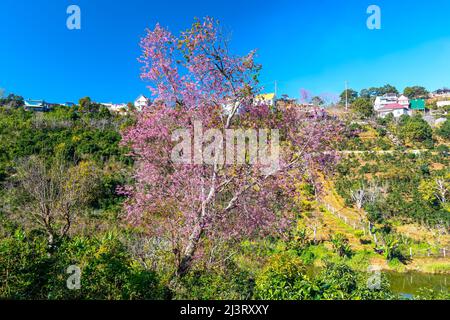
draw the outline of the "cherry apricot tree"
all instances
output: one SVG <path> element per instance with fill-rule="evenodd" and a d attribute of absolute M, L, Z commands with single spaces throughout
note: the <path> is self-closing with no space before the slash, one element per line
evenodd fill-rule
<path fill-rule="evenodd" d="M 168 241 L 176 259 L 176 275 L 182 276 L 191 269 L 194 261 L 202 255 L 205 242 L 235 240 L 243 237 L 273 235 L 286 231 L 293 219 L 290 208 L 295 183 L 316 172 L 331 167 L 336 159 L 333 149 L 333 143 L 339 131 L 336 121 L 323 112 L 314 110 L 287 109 L 281 113 L 266 105 L 258 97 L 258 74 L 261 68 L 255 61 L 255 51 L 243 56 L 235 56 L 230 53 L 227 40 L 221 32 L 218 22 L 210 18 L 194 22 L 193 27 L 177 36 L 157 24 L 153 30 L 148 30 L 141 42 L 142 54 L 140 61 L 143 65 L 141 78 L 150 82 L 149 88 L 154 98 L 152 105 L 138 114 L 136 124 L 123 133 L 123 143 L 129 147 L 135 160 L 134 182 L 121 190 L 128 197 L 125 206 L 130 221 L 146 226 L 151 236 Z M 174 137 L 174 132 L 181 129 L 187 129 L 193 136 L 211 129 L 221 132 L 229 130 L 270 129 L 279 131 L 280 151 L 276 166 L 269 165 L 270 170 L 261 170 L 262 164 L 249 161 L 249 151 L 244 153 L 244 163 L 235 164 L 224 162 L 219 148 L 212 152 L 214 161 L 208 164 L 193 162 L 191 158 L 206 156 L 211 137 L 205 138 L 198 143 L 185 136 L 180 137 L 193 143 L 193 152 L 182 150 L 183 162 L 173 161 L 173 151 L 179 141 L 180 136 Z M 274 154 L 275 135 L 269 132 L 265 138 L 272 143 L 272 148 L 267 148 L 267 154 Z M 196 123 L 201 123 L 201 128 L 196 127 Z"/>

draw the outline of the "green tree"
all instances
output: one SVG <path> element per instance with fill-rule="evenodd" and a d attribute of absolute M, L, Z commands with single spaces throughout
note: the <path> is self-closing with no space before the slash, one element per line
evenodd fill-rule
<path fill-rule="evenodd" d="M 19 228 L 8 237 L 0 240 L 0 299 L 26 299 L 30 300 L 41 299 L 101 300 L 158 299 L 167 298 L 167 291 L 156 273 L 145 268 L 134 260 L 128 247 L 118 239 L 117 235 L 110 233 L 89 238 L 77 236 L 71 239 L 65 239 L 57 249 L 51 255 L 44 238 L 33 233 L 26 233 Z M 67 281 L 70 274 L 66 273 L 68 267 L 73 265 L 79 267 L 81 271 L 81 286 L 79 290 L 68 290 Z"/>
<path fill-rule="evenodd" d="M 265 267 L 258 275 L 255 282 L 255 294 L 257 299 L 270 300 L 290 300 L 313 299 L 315 296 L 318 289 L 306 275 L 306 271 L 302 263 L 301 259 L 297 256 L 286 254 L 280 254 L 273 256 Z"/>
<path fill-rule="evenodd" d="M 410 99 L 425 98 L 427 97 L 429 93 L 426 89 L 425 87 L 419 86 L 414 86 L 412 87 L 406 87 L 403 92 L 404 95 Z"/>
<path fill-rule="evenodd" d="M 360 92 L 359 96 L 362 98 L 371 99 L 376 97 L 378 92 L 377 88 L 372 87 L 368 89 L 362 89 Z"/>
<path fill-rule="evenodd" d="M 345 105 L 346 101 L 346 99 L 348 99 L 348 103 L 351 104 L 358 98 L 358 92 L 352 89 L 346 89 L 348 90 L 344 90 L 340 95 L 340 103 L 341 105 Z"/>
<path fill-rule="evenodd" d="M 391 94 L 398 94 L 399 92 L 396 87 L 389 84 L 387 84 L 382 87 L 378 88 L 378 95 Z"/>
<path fill-rule="evenodd" d="M 424 120 L 423 120 L 421 116 L 415 116 L 413 117 L 409 117 L 401 119 L 401 123 L 400 134 L 403 139 L 410 142 L 432 143 L 432 129 L 430 125 Z"/>
<path fill-rule="evenodd" d="M 80 112 L 85 113 L 96 113 L 100 111 L 101 105 L 98 104 L 93 102 L 92 101 L 90 97 L 84 97 L 79 100 L 79 108 Z"/>
<path fill-rule="evenodd" d="M 450 121 L 448 118 L 440 127 L 437 131 L 438 134 L 445 139 L 450 139 Z"/>
<path fill-rule="evenodd" d="M 1 98 L 1 95 L 0 98 L 0 105 L 5 105 L 9 107 L 16 108 L 24 105 L 24 100 L 21 96 L 11 93 L 5 98 Z"/>
<path fill-rule="evenodd" d="M 374 115 L 374 109 L 372 104 L 370 100 L 366 98 L 357 98 L 352 104 L 352 109 L 356 112 L 359 117 L 364 118 L 368 118 Z"/>

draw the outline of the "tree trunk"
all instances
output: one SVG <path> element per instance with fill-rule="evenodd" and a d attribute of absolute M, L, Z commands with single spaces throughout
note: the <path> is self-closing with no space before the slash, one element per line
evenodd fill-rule
<path fill-rule="evenodd" d="M 198 223 L 194 229 L 189 239 L 189 241 L 179 265 L 175 275 L 178 277 L 183 277 L 190 269 L 192 265 L 192 261 L 199 242 L 202 234 L 204 230 L 201 223 Z"/>
<path fill-rule="evenodd" d="M 48 257 L 51 257 L 53 254 L 55 250 L 55 237 L 53 233 L 52 232 L 48 232 L 48 237 L 47 241 L 48 245 Z"/>

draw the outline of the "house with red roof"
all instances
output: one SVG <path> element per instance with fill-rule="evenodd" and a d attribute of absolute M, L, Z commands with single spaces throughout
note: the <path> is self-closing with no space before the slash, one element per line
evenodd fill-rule
<path fill-rule="evenodd" d="M 403 115 L 411 115 L 412 113 L 411 109 L 409 109 L 409 105 L 407 105 L 396 103 L 390 103 L 392 104 L 387 104 L 383 106 L 377 110 L 378 116 L 382 118 L 386 117 L 389 114 L 393 114 L 394 117 L 397 118 Z"/>
<path fill-rule="evenodd" d="M 402 115 L 411 115 L 412 111 L 410 108 L 410 100 L 406 96 L 402 95 L 399 97 L 395 94 L 387 94 L 383 96 L 376 97 L 374 104 L 374 110 L 377 112 L 378 116 L 383 118 L 389 114 L 393 114 L 394 117 L 399 117 Z"/>

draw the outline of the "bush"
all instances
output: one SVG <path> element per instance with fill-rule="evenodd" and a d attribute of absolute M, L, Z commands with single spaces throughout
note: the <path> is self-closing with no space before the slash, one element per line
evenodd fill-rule
<path fill-rule="evenodd" d="M 374 274 L 366 274 L 354 271 L 351 268 L 344 264 L 340 264 L 328 263 L 319 275 L 316 280 L 317 285 L 320 289 L 320 298 L 330 300 L 373 300 L 380 299 L 384 300 L 393 299 L 396 297 L 390 292 L 389 285 L 387 278 L 381 274 L 375 276 L 377 277 L 375 285 L 371 287 L 369 283 Z"/>
<path fill-rule="evenodd" d="M 445 139 L 449 140 L 450 138 L 450 121 L 448 118 L 441 126 L 438 130 L 437 133 L 442 137 Z"/>
<path fill-rule="evenodd" d="M 331 241 L 334 251 L 341 257 L 351 257 L 352 253 L 352 251 L 348 240 L 343 234 L 337 233 L 337 234 L 331 236 Z"/>
<path fill-rule="evenodd" d="M 54 252 L 50 253 L 46 245 L 46 238 L 39 235 L 28 235 L 19 230 L 9 239 L 5 239 L 0 242 L 0 267 L 1 277 L 0 298 L 13 299 L 139 299 L 162 299 L 167 297 L 168 292 L 161 283 L 158 276 L 155 272 L 146 270 L 132 259 L 125 247 L 115 235 L 109 234 L 100 238 L 91 238 L 79 237 L 63 240 Z M 81 288 L 77 290 L 68 290 L 66 281 L 70 275 L 66 273 L 69 266 L 74 266 L 81 268 Z"/>
<path fill-rule="evenodd" d="M 430 125 L 424 120 L 419 116 L 410 117 L 404 118 L 400 120 L 400 136 L 406 141 L 424 143 L 428 147 L 432 147 L 433 143 L 432 134 L 432 129 Z"/>
<path fill-rule="evenodd" d="M 437 290 L 421 288 L 417 294 L 414 298 L 416 300 L 450 300 L 450 293 L 449 291 L 444 289 L 445 290 L 437 291 Z"/>
<path fill-rule="evenodd" d="M 173 293 L 173 299 L 206 300 L 246 300 L 251 298 L 253 294 L 254 281 L 249 273 L 237 269 L 235 266 L 229 266 L 224 270 L 206 270 L 204 269 L 192 271 L 181 279 L 180 279 L 176 289 Z"/>
<path fill-rule="evenodd" d="M 314 297 L 317 289 L 305 274 L 305 268 L 303 267 L 301 259 L 297 256 L 289 254 L 279 254 L 272 257 L 266 266 L 256 278 L 255 299 L 272 300 L 295 300 L 310 299 Z"/>

